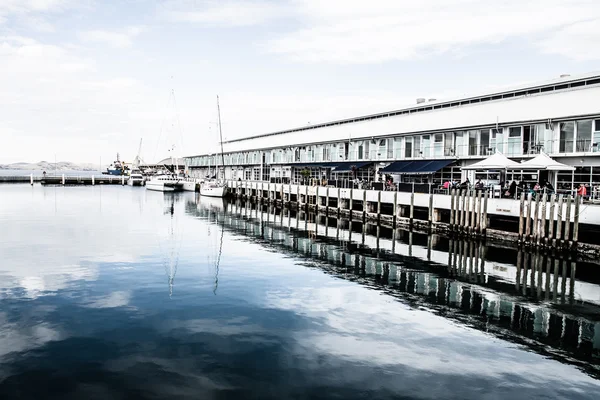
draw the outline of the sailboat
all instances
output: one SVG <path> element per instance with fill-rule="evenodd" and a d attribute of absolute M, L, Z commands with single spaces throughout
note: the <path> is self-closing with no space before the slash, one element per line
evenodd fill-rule
<path fill-rule="evenodd" d="M 174 154 L 175 152 L 175 145 L 172 145 L 171 149 L 169 149 L 171 162 L 171 165 L 164 165 L 164 167 L 167 172 L 154 176 L 146 182 L 146 188 L 150 190 L 166 192 L 181 191 L 184 189 L 184 178 L 180 176 L 177 158 Z M 175 105 L 175 96 L 173 88 L 171 91 L 169 102 L 173 101 Z"/>
<path fill-rule="evenodd" d="M 215 169 L 217 170 L 215 175 L 217 179 L 212 179 L 201 184 L 200 191 L 200 196 L 217 197 L 223 198 L 227 193 L 227 188 L 226 184 L 222 178 L 221 182 L 218 178 L 218 164 Z M 220 109 L 219 102 L 219 98 L 217 95 L 217 101 L 218 121 L 220 141 L 222 168 L 223 166 L 223 176 L 224 174 L 225 165 L 224 161 L 223 142 L 221 124 Z"/>

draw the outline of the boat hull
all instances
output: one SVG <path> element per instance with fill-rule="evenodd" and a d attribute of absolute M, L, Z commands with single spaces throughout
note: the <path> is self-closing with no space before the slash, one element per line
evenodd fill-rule
<path fill-rule="evenodd" d="M 146 188 L 149 190 L 165 192 L 183 191 L 183 183 L 179 182 L 169 182 L 155 181 L 151 180 L 146 183 Z"/>
<path fill-rule="evenodd" d="M 198 183 L 194 181 L 184 181 L 183 184 L 183 190 L 186 191 L 193 191 L 193 192 L 197 191 L 197 189 Z"/>
<path fill-rule="evenodd" d="M 225 186 L 218 186 L 202 185 L 200 188 L 200 196 L 224 198 L 227 192 L 227 191 Z"/>
<path fill-rule="evenodd" d="M 144 185 L 144 181 L 142 180 L 135 180 L 129 179 L 127 182 L 128 185 L 131 186 L 142 186 Z"/>

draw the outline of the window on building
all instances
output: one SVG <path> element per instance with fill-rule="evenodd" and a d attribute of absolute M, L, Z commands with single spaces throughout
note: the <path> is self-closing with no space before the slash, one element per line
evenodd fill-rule
<path fill-rule="evenodd" d="M 592 147 L 592 151 L 596 152 L 600 151 L 600 120 L 595 120 L 594 123 L 594 131 L 592 141 L 593 139 Z"/>
<path fill-rule="evenodd" d="M 593 120 L 582 120 L 576 122 L 577 130 L 577 136 L 576 151 L 581 152 L 586 152 L 590 151 L 592 143 L 592 130 Z"/>
<path fill-rule="evenodd" d="M 490 147 L 490 133 L 489 135 L 490 130 L 488 129 L 483 129 L 481 130 L 480 131 L 480 155 L 489 155 L 490 153 L 489 149 Z"/>
<path fill-rule="evenodd" d="M 468 130 L 468 138 L 469 152 L 468 154 L 472 156 L 474 155 L 478 155 L 479 154 L 477 141 L 477 137 L 478 131 L 474 130 L 470 130 L 469 132 Z"/>
<path fill-rule="evenodd" d="M 431 145 L 431 135 L 423 135 L 422 138 L 422 156 L 428 159 L 431 155 L 432 150 Z"/>
<path fill-rule="evenodd" d="M 490 139 L 490 145 L 491 151 L 493 154 L 496 150 L 502 153 L 503 151 L 503 132 L 502 128 L 493 128 L 492 130 L 491 128 Z"/>
<path fill-rule="evenodd" d="M 360 144 L 358 147 L 358 160 L 362 160 L 364 155 L 364 149 L 363 144 Z"/>
<path fill-rule="evenodd" d="M 522 127 L 509 127 L 508 139 L 507 144 L 508 144 L 507 155 L 511 156 L 520 155 L 522 154 Z"/>
<path fill-rule="evenodd" d="M 404 153 L 405 158 L 412 158 L 413 140 L 413 138 L 412 137 L 408 137 L 406 138 L 405 139 L 405 155 Z"/>
<path fill-rule="evenodd" d="M 421 144 L 421 137 L 419 136 L 414 136 L 413 139 L 413 157 L 419 157 L 422 155 Z"/>
<path fill-rule="evenodd" d="M 570 153 L 574 151 L 574 122 L 564 122 L 560 124 L 560 128 L 559 151 L 561 153 Z"/>
<path fill-rule="evenodd" d="M 468 154 L 467 151 L 468 144 L 466 138 L 465 132 L 461 131 L 457 131 L 459 132 L 455 132 L 455 155 L 458 156 L 464 156 Z"/>
<path fill-rule="evenodd" d="M 445 134 L 441 133 L 440 134 L 436 134 L 434 135 L 433 154 L 434 157 L 440 157 L 444 155 L 444 135 Z"/>
<path fill-rule="evenodd" d="M 453 132 L 449 132 L 442 135 L 444 135 L 444 155 L 447 156 L 453 156 L 457 153 L 455 153 L 455 149 L 453 143 L 454 138 L 454 134 Z"/>
<path fill-rule="evenodd" d="M 394 155 L 394 139 L 390 138 L 388 138 L 386 147 L 387 149 L 386 159 L 393 159 Z"/>

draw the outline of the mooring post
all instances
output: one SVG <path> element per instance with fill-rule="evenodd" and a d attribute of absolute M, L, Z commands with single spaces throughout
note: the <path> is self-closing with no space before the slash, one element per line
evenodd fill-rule
<path fill-rule="evenodd" d="M 30 184 L 33 186 L 34 183 L 33 174 L 30 174 Z"/>
<path fill-rule="evenodd" d="M 488 192 L 484 194 L 483 214 L 481 232 L 483 236 L 485 236 L 488 223 L 487 219 L 488 217 L 488 199 L 491 195 L 491 191 L 486 191 Z"/>
<path fill-rule="evenodd" d="M 337 190 L 337 216 L 339 219 L 341 212 L 341 201 L 342 203 L 341 194 L 341 188 L 338 187 Z"/>
<path fill-rule="evenodd" d="M 575 199 L 574 221 L 573 226 L 573 248 L 575 249 L 577 245 L 578 239 L 578 225 L 579 221 L 580 205 L 582 199 L 578 194 Z"/>
<path fill-rule="evenodd" d="M 450 230 L 453 230 L 454 226 L 454 222 L 455 210 L 454 211 L 455 205 L 455 189 L 451 189 L 450 196 L 451 196 L 450 201 L 451 199 L 450 206 L 450 222 L 449 227 L 450 225 Z"/>
<path fill-rule="evenodd" d="M 396 190 L 394 193 L 393 208 L 393 213 L 392 224 L 394 231 L 396 227 L 397 217 L 397 196 L 398 192 Z"/>
<path fill-rule="evenodd" d="M 411 193 L 410 201 L 409 218 L 409 223 L 411 227 L 413 225 L 414 211 L 414 183 L 413 186 L 413 190 Z"/>
<path fill-rule="evenodd" d="M 570 224 L 571 216 L 572 196 L 569 195 L 567 198 L 567 204 L 565 220 L 564 239 L 565 243 L 570 243 Z"/>
<path fill-rule="evenodd" d="M 433 199 L 434 201 L 433 195 L 434 197 L 433 193 L 430 193 L 429 198 L 429 206 L 428 219 L 430 231 L 432 229 L 433 225 Z"/>
<path fill-rule="evenodd" d="M 121 177 L 121 181 L 122 187 L 125 183 L 125 177 L 123 174 Z"/>
<path fill-rule="evenodd" d="M 542 212 L 540 228 L 538 240 L 538 245 L 540 245 L 540 240 L 542 240 L 544 245 L 546 245 L 547 241 L 546 234 L 546 225 L 547 201 L 547 197 L 546 190 L 544 187 L 543 193 Z"/>
<path fill-rule="evenodd" d="M 95 177 L 93 174 L 91 178 L 92 186 L 95 185 Z"/>
<path fill-rule="evenodd" d="M 349 210 L 350 219 L 352 219 L 353 215 L 352 208 L 353 210 L 353 187 L 351 187 L 350 190 L 349 208 Z"/>
<path fill-rule="evenodd" d="M 530 235 L 531 229 L 530 231 L 531 219 L 532 198 L 532 193 L 529 193 L 528 196 L 527 204 L 526 219 L 525 236 L 525 240 L 528 241 L 530 240 Z"/>
<path fill-rule="evenodd" d="M 562 238 L 562 231 L 563 207 L 564 199 L 562 194 L 561 193 L 558 197 L 558 205 L 556 221 L 557 227 L 556 232 L 556 236 L 555 234 L 556 239 L 553 239 L 553 241 L 552 246 L 555 247 L 558 240 L 559 242 Z"/>
<path fill-rule="evenodd" d="M 467 195 L 466 190 L 461 190 L 461 195 L 460 214 L 459 229 L 462 233 L 464 227 L 465 219 L 465 209 L 466 193 Z"/>
<path fill-rule="evenodd" d="M 554 229 L 555 213 L 554 215 L 555 209 L 555 203 L 556 195 L 552 194 L 554 195 L 551 195 L 550 204 L 550 209 L 548 217 L 548 233 L 546 243 L 546 245 L 549 245 L 553 239 Z"/>
<path fill-rule="evenodd" d="M 65 185 L 65 174 L 62 174 L 62 185 Z"/>
<path fill-rule="evenodd" d="M 477 200 L 478 192 L 474 192 L 472 196 L 472 205 L 471 216 L 470 231 L 471 235 L 475 230 L 476 224 L 476 220 Z"/>
<path fill-rule="evenodd" d="M 477 214 L 477 219 L 476 230 L 477 234 L 481 234 L 482 210 L 482 205 L 483 197 L 487 196 L 487 191 L 479 191 L 478 196 L 477 207 L 478 205 Z"/>
<path fill-rule="evenodd" d="M 524 240 L 524 224 L 525 202 L 525 192 L 521 193 L 520 203 L 519 224 L 519 234 L 518 238 L 519 242 L 523 242 Z"/>
<path fill-rule="evenodd" d="M 366 212 L 367 207 L 367 203 L 366 198 L 367 190 L 365 189 L 363 189 L 363 214 L 362 212 L 363 225 L 366 220 L 366 216 L 367 210 Z"/>
<path fill-rule="evenodd" d="M 471 197 L 472 197 L 471 193 L 468 189 L 467 192 L 466 199 L 465 218 L 465 222 L 464 227 L 465 233 L 469 234 L 470 221 L 470 217 Z"/>
<path fill-rule="evenodd" d="M 534 243 L 538 243 L 537 242 L 539 238 L 539 212 L 540 194 L 536 192 L 535 206 L 534 210 L 535 210 L 533 225 L 533 237 Z"/>
<path fill-rule="evenodd" d="M 377 209 L 377 220 L 378 224 L 380 222 L 381 212 L 381 190 L 378 191 Z"/>

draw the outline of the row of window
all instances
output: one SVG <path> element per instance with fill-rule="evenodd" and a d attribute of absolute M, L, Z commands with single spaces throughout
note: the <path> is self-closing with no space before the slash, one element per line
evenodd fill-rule
<path fill-rule="evenodd" d="M 540 124 L 425 134 L 381 139 L 351 140 L 346 142 L 285 148 L 272 150 L 243 152 L 224 155 L 225 165 L 262 165 L 302 162 L 327 162 L 373 160 L 396 160 L 416 158 L 432 158 L 478 156 L 486 156 L 498 151 L 510 157 L 537 154 L 544 152 L 550 154 L 591 152 L 600 151 L 600 120 L 587 119 L 550 124 Z M 209 167 L 221 162 L 220 155 L 187 158 L 190 167 Z"/>

